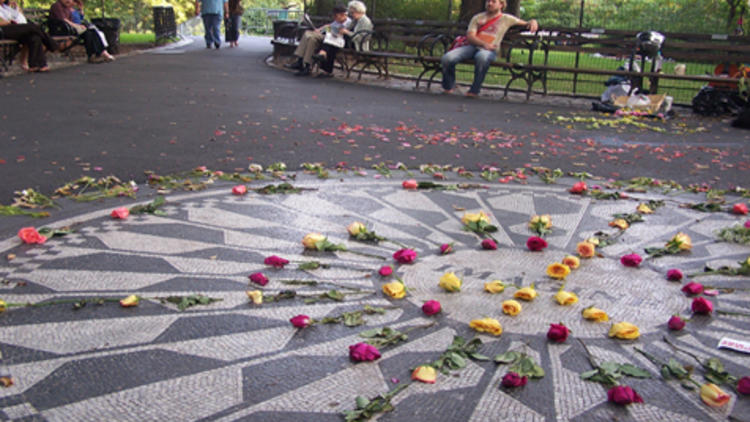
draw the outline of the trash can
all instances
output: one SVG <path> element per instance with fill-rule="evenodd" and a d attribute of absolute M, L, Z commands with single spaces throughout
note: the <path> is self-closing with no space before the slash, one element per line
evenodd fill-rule
<path fill-rule="evenodd" d="M 154 6 L 153 11 L 154 31 L 156 40 L 164 38 L 171 38 L 176 37 L 177 33 L 174 11 L 172 6 Z"/>
<path fill-rule="evenodd" d="M 90 20 L 99 30 L 103 32 L 108 44 L 107 51 L 111 54 L 119 54 L 119 32 L 121 23 L 119 19 L 113 18 L 95 18 Z"/>

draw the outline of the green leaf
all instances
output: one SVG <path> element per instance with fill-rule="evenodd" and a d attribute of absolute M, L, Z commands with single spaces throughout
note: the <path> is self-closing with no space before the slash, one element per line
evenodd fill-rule
<path fill-rule="evenodd" d="M 303 270 L 314 270 L 320 268 L 320 263 L 316 261 L 313 261 L 309 262 L 305 262 L 301 264 L 298 265 L 298 269 Z"/>
<path fill-rule="evenodd" d="M 371 338 L 375 337 L 379 335 L 381 331 L 380 329 L 369 329 L 371 330 L 367 330 L 360 333 L 359 336 L 365 338 Z"/>
<path fill-rule="evenodd" d="M 580 374 L 580 378 L 584 380 L 587 380 L 591 378 L 595 375 L 599 374 L 599 370 L 598 369 L 594 369 L 594 370 L 587 371 Z"/>
<path fill-rule="evenodd" d="M 343 301 L 344 299 L 344 295 L 336 290 L 331 290 L 325 293 L 325 296 L 329 298 L 336 301 Z"/>
<path fill-rule="evenodd" d="M 673 378 L 673 376 L 668 366 L 666 365 L 662 365 L 660 369 L 660 373 L 663 379 L 668 380 Z"/>
<path fill-rule="evenodd" d="M 679 379 L 683 379 L 689 375 L 689 372 L 677 361 L 671 357 L 667 365 L 670 371 L 673 375 Z"/>
<path fill-rule="evenodd" d="M 361 396 L 357 396 L 355 399 L 355 404 L 356 402 L 357 409 L 363 409 L 370 404 L 370 400 L 365 397 Z"/>
<path fill-rule="evenodd" d="M 619 365 L 619 371 L 625 375 L 638 378 L 651 378 L 651 372 L 628 363 Z"/>
<path fill-rule="evenodd" d="M 484 361 L 488 361 L 491 359 L 487 356 L 479 353 L 471 352 L 467 355 L 471 358 L 475 360 Z"/>
<path fill-rule="evenodd" d="M 709 359 L 704 363 L 704 367 L 709 370 L 716 373 L 723 373 L 724 371 L 724 367 L 720 360 L 719 359 L 714 357 Z"/>
<path fill-rule="evenodd" d="M 691 391 L 695 389 L 697 387 L 689 381 L 687 380 L 682 380 L 680 385 L 684 388 Z"/>
<path fill-rule="evenodd" d="M 363 325 L 365 321 L 362 317 L 362 312 L 350 312 L 343 314 L 343 322 L 345 326 L 351 327 L 356 326 Z"/>
<path fill-rule="evenodd" d="M 514 362 L 520 358 L 521 354 L 514 351 L 510 351 L 497 355 L 493 358 L 494 362 L 501 364 L 506 364 Z"/>
<path fill-rule="evenodd" d="M 601 370 L 606 374 L 614 374 L 618 372 L 620 367 L 621 366 L 617 363 L 613 362 L 605 362 L 600 365 Z"/>
<path fill-rule="evenodd" d="M 448 355 L 448 359 L 453 363 L 452 367 L 453 369 L 457 369 L 464 368 L 467 364 L 466 360 L 460 354 L 453 352 Z"/>

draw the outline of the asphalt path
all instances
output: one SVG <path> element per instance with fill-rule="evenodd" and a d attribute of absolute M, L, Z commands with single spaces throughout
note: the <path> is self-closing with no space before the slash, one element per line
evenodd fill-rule
<path fill-rule="evenodd" d="M 167 175 L 203 165 L 222 171 L 242 171 L 252 162 L 266 165 L 283 160 L 292 170 L 304 162 L 322 162 L 331 167 L 344 160 L 348 165 L 369 168 L 378 162 L 402 162 L 411 168 L 426 163 L 449 164 L 476 170 L 484 164 L 505 170 L 538 165 L 570 171 L 583 171 L 614 178 L 647 176 L 678 180 L 683 183 L 715 183 L 721 186 L 747 185 L 750 156 L 748 131 L 731 128 L 726 119 L 700 119 L 681 109 L 677 118 L 665 124 L 646 121 L 648 125 L 664 127 L 665 133 L 629 127 L 591 129 L 588 123 L 565 123 L 559 118 L 598 117 L 583 106 L 535 95 L 530 102 L 490 98 L 470 99 L 457 95 L 444 95 L 404 89 L 389 89 L 385 83 L 357 83 L 340 79 L 301 78 L 265 63 L 271 49 L 268 38 L 244 37 L 238 49 L 205 50 L 201 40 L 186 45 L 122 57 L 110 64 L 72 66 L 44 74 L 14 76 L 0 80 L 2 103 L 0 131 L 0 203 L 11 203 L 14 191 L 30 187 L 46 193 L 83 175 L 98 177 L 113 174 L 124 180 L 145 181 L 145 170 Z"/>

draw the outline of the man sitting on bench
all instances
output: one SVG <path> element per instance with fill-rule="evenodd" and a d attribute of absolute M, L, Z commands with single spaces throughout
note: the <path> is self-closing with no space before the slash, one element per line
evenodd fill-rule
<path fill-rule="evenodd" d="M 473 98 L 478 95 L 489 67 L 496 57 L 505 34 L 510 27 L 517 25 L 525 25 L 532 32 L 537 32 L 539 23 L 533 19 L 527 22 L 514 16 L 501 13 L 506 4 L 506 0 L 486 0 L 485 11 L 473 16 L 469 24 L 466 35 L 466 44 L 461 46 L 455 46 L 442 57 L 441 61 L 443 77 L 442 86 L 445 93 L 451 93 L 455 86 L 455 69 L 457 64 L 464 60 L 475 59 L 474 79 L 470 89 L 466 95 Z"/>
<path fill-rule="evenodd" d="M 45 48 L 49 51 L 57 51 L 57 45 L 47 34 L 43 32 L 39 26 L 28 22 L 15 4 L 6 4 L 6 0 L 0 0 L 0 33 L 3 38 L 14 40 L 23 46 L 21 65 L 23 69 L 29 72 L 45 72 L 49 70 L 46 59 Z"/>

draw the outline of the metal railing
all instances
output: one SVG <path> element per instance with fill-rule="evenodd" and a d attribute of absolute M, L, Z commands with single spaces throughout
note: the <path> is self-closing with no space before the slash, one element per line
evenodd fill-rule
<path fill-rule="evenodd" d="M 298 21 L 303 17 L 304 11 L 300 10 L 277 9 L 260 8 L 246 9 L 242 18 L 242 32 L 253 34 L 273 34 L 273 21 L 283 20 L 290 21 Z"/>

